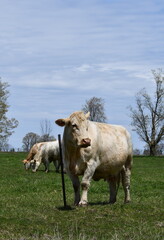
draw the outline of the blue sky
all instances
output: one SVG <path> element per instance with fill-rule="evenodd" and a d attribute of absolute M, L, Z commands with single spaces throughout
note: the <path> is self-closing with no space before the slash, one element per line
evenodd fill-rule
<path fill-rule="evenodd" d="M 164 52 L 164 0 L 140 0 L 136 1 L 126 0 L 39 0 L 0 0 L 0 75 L 2 80 L 10 83 L 10 96 L 8 100 L 10 105 L 8 117 L 14 117 L 19 121 L 19 125 L 9 142 L 13 147 L 21 147 L 23 137 L 29 132 L 34 132 L 40 134 L 40 121 L 47 119 L 51 121 L 53 128 L 53 133 L 55 137 L 63 130 L 53 123 L 55 119 L 68 116 L 73 112 L 81 109 L 86 100 L 94 96 L 103 98 L 105 102 L 105 110 L 109 123 L 122 125 L 128 128 L 132 135 L 134 148 L 140 148 L 144 146 L 130 126 L 129 112 L 127 108 L 129 104 L 135 107 L 135 94 L 144 87 L 152 95 L 155 87 L 151 69 L 163 68 Z"/>

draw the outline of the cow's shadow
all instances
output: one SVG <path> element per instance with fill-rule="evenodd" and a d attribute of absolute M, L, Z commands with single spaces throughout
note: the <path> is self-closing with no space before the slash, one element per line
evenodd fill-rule
<path fill-rule="evenodd" d="M 110 205 L 109 201 L 105 201 L 103 202 L 99 201 L 97 202 L 89 202 L 89 204 L 87 205 L 92 206 L 96 206 L 100 205 L 101 206 L 106 205 Z"/>
<path fill-rule="evenodd" d="M 65 206 L 56 207 L 58 210 L 63 211 L 72 211 L 77 209 L 78 208 L 83 207 L 81 206 L 72 206 L 68 205 L 70 206 L 67 206 L 63 207 Z M 101 202 L 100 201 L 96 202 L 88 202 L 90 203 L 86 206 L 84 207 L 95 206 L 99 206 L 110 205 L 110 203 L 106 201 L 105 202 Z"/>
<path fill-rule="evenodd" d="M 76 209 L 76 207 L 74 206 L 61 206 L 56 208 L 59 210 L 62 211 L 71 211 Z"/>

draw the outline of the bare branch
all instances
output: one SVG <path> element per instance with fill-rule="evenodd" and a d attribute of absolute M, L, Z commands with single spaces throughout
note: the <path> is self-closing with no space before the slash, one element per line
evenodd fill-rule
<path fill-rule="evenodd" d="M 164 81 L 163 73 L 161 69 L 158 69 L 158 71 L 153 70 L 152 72 L 153 74 L 156 85 L 155 95 L 154 100 L 147 93 L 145 89 L 143 89 L 137 94 L 136 99 L 136 110 L 135 110 L 131 107 L 129 107 L 131 114 L 132 112 L 131 116 L 132 120 L 131 125 L 134 126 L 134 129 L 142 140 L 147 143 L 147 144 L 150 148 L 150 152 L 152 155 L 156 153 L 155 152 L 157 145 L 164 137 L 164 89 L 163 85 Z"/>

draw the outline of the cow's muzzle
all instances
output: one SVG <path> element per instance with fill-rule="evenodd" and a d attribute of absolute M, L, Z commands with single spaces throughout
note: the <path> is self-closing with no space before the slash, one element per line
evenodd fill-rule
<path fill-rule="evenodd" d="M 81 143 L 81 147 L 87 147 L 91 146 L 91 139 L 87 138 L 83 139 L 82 139 Z"/>

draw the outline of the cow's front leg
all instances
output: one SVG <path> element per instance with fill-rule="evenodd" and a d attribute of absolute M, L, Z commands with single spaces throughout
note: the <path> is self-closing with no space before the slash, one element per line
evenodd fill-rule
<path fill-rule="evenodd" d="M 78 205 L 80 201 L 80 182 L 78 176 L 70 174 L 69 175 L 70 177 L 73 185 L 74 191 L 74 205 L 77 206 L 78 206 Z"/>
<path fill-rule="evenodd" d="M 49 171 L 49 166 L 50 164 L 49 157 L 46 153 L 44 160 L 44 163 L 43 161 L 45 168 L 45 172 L 48 173 Z"/>
<path fill-rule="evenodd" d="M 49 171 L 49 162 L 46 162 L 45 165 L 45 172 L 48 173 Z"/>
<path fill-rule="evenodd" d="M 88 191 L 92 177 L 93 177 L 96 167 L 97 169 L 98 164 L 95 160 L 91 159 L 87 164 L 87 167 L 84 173 L 84 175 L 81 182 L 82 194 L 81 199 L 79 203 L 79 206 L 86 206 L 88 203 L 88 199 L 87 194 L 88 196 Z"/>
<path fill-rule="evenodd" d="M 36 172 L 40 165 L 40 162 L 39 162 L 35 160 L 31 160 L 31 164 L 32 172 Z"/>

